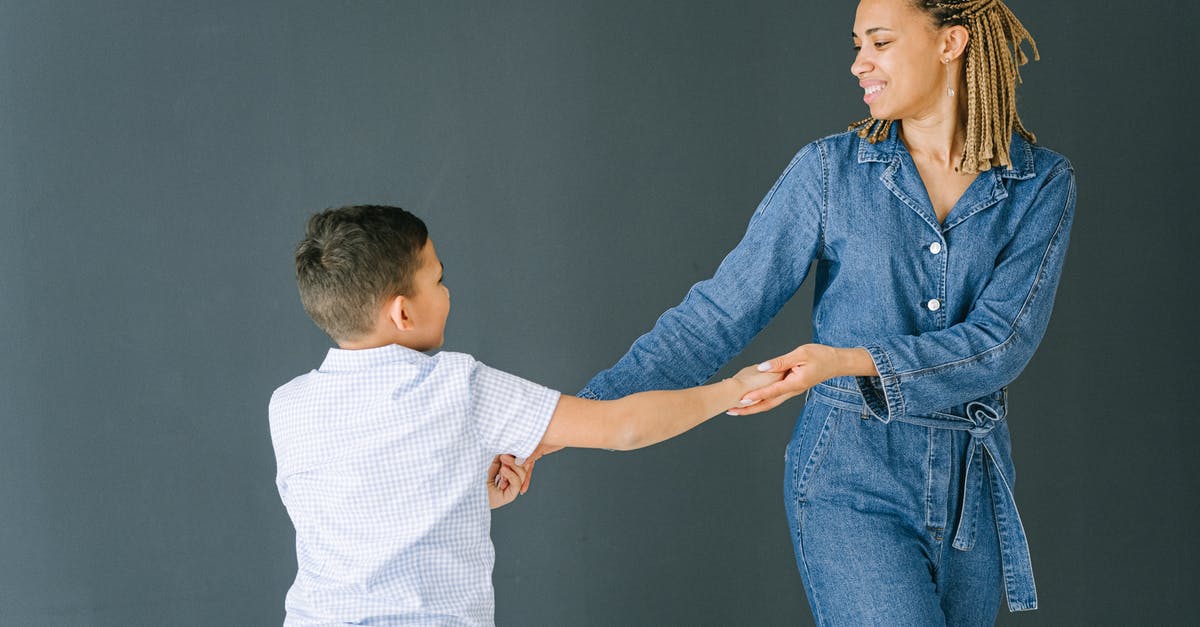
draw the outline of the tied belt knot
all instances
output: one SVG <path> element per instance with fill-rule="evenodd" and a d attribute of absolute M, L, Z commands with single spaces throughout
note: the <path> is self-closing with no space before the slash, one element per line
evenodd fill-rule
<path fill-rule="evenodd" d="M 1016 505 L 1012 487 L 1002 468 L 999 450 L 991 432 L 1006 419 L 1007 391 L 1002 389 L 994 398 L 967 402 L 961 414 L 941 411 L 919 416 L 898 416 L 893 420 L 932 428 L 965 431 L 970 434 L 959 517 L 952 545 L 954 549 L 966 551 L 974 547 L 978 519 L 979 498 L 992 498 L 1006 594 L 1010 611 L 1037 609 L 1037 599 L 1027 538 Z M 884 422 L 889 422 L 870 410 L 859 392 L 822 383 L 810 389 L 809 395 L 824 403 L 856 411 Z"/>

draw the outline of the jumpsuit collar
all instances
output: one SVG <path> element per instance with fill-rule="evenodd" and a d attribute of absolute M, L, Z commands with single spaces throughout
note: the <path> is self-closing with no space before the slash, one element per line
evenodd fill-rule
<path fill-rule="evenodd" d="M 884 140 L 873 143 L 864 138 L 859 138 L 858 163 L 888 163 L 879 177 L 884 186 L 905 205 L 915 212 L 937 233 L 944 233 L 979 212 L 994 206 L 1009 196 L 1005 179 L 1024 180 L 1036 176 L 1032 147 L 1019 133 L 1013 133 L 1010 151 L 1012 167 L 998 166 L 979 173 L 942 222 L 938 221 L 924 184 L 909 152 L 899 137 L 899 123 Z"/>

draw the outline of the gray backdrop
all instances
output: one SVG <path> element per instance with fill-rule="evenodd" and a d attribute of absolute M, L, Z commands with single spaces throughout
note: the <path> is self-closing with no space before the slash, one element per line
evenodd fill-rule
<path fill-rule="evenodd" d="M 295 566 L 292 528 L 276 492 L 265 405 L 273 388 L 318 364 L 329 344 L 298 306 L 289 258 L 307 215 L 328 206 L 364 202 L 398 203 L 427 219 L 446 265 L 454 300 L 446 347 L 571 393 L 617 357 L 736 243 L 753 208 L 798 148 L 865 115 L 849 68 L 853 2 L 545 1 L 541 2 L 0 3 L 0 551 L 0 625 L 278 625 Z M 999 621 L 1027 625 L 1185 623 L 1197 613 L 1195 410 L 1195 195 L 1194 50 L 1182 33 L 1200 18 L 1195 3 L 1064 3 L 1013 0 L 1009 3 L 1037 37 L 1045 60 L 1026 67 L 1020 110 L 1042 142 L 1074 160 L 1079 186 L 1077 222 L 1058 305 L 1045 343 L 1012 390 L 1019 504 L 1030 536 L 1043 609 Z M 497 618 L 501 625 L 810 625 L 781 509 L 782 452 L 801 402 L 796 400 L 764 417 L 718 419 L 674 441 L 631 454 L 568 450 L 539 464 L 531 493 L 495 515 Z M 810 284 L 736 363 L 771 357 L 809 339 Z"/>

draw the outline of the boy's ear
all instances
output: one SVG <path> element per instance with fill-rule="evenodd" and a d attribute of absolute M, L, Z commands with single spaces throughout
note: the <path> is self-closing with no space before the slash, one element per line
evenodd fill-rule
<path fill-rule="evenodd" d="M 409 313 L 409 301 L 402 295 L 395 297 L 386 303 L 385 308 L 386 315 L 391 323 L 397 330 L 404 331 L 408 331 L 413 330 L 414 326 L 413 321 Z"/>

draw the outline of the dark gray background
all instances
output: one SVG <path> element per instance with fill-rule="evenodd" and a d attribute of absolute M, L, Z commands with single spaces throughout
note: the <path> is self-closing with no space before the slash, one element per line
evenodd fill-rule
<path fill-rule="evenodd" d="M 570 392 L 617 357 L 736 243 L 753 208 L 798 148 L 865 115 L 849 66 L 853 2 L 547 2 L 305 3 L 0 2 L 0 625 L 277 625 L 294 569 L 293 530 L 275 491 L 265 403 L 274 387 L 318 364 L 329 343 L 301 312 L 289 260 L 307 215 L 330 205 L 364 202 L 398 203 L 427 219 L 446 265 L 454 301 L 446 347 Z M 1020 111 L 1043 143 L 1071 157 L 1079 178 L 1078 215 L 1058 305 L 1043 347 L 1011 391 L 1019 503 L 1030 536 L 1043 609 L 999 621 L 1027 625 L 1184 623 L 1199 610 L 1196 558 L 1196 329 L 1194 48 L 1182 33 L 1200 18 L 1195 3 L 1078 3 L 1010 1 L 1040 43 L 1044 60 L 1026 67 Z M 810 622 L 781 509 L 782 451 L 801 403 L 794 401 L 764 417 L 718 419 L 676 440 L 633 454 L 567 451 L 539 464 L 531 493 L 495 515 L 497 618 L 501 625 L 790 625 Z M 810 337 L 808 286 L 738 361 L 745 364 L 786 351 Z"/>

